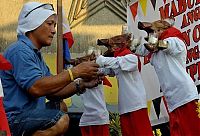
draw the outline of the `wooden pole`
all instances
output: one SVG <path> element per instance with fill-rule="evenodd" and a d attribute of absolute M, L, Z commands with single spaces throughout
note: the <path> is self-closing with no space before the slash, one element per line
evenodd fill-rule
<path fill-rule="evenodd" d="M 63 67 L 64 69 L 63 64 L 63 33 L 62 26 L 63 28 L 62 23 L 63 19 L 62 18 L 62 0 L 57 0 L 57 12 L 58 16 L 57 31 L 57 73 L 58 75 L 61 71 L 62 73 Z"/>

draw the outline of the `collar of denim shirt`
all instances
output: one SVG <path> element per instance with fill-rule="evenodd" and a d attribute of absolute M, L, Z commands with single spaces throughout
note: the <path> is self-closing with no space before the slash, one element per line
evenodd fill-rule
<path fill-rule="evenodd" d="M 41 55 L 41 52 L 36 48 L 32 42 L 27 36 L 23 35 L 17 35 L 18 40 L 22 41 L 24 43 L 29 47 L 37 54 L 41 61 L 42 58 Z"/>

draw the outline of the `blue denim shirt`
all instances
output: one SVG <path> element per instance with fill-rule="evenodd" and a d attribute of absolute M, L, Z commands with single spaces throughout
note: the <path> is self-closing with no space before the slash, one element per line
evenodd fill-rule
<path fill-rule="evenodd" d="M 0 79 L 1 77 L 4 93 L 4 106 L 8 119 L 8 120 L 12 118 L 12 116 L 24 111 L 34 108 L 39 108 L 37 109 L 45 108 L 45 97 L 36 98 L 31 96 L 28 92 L 28 90 L 35 82 L 37 80 L 45 76 L 49 76 L 51 75 L 49 69 L 45 63 L 39 50 L 37 49 L 36 48 L 28 37 L 22 35 L 18 35 L 18 41 L 10 45 L 4 53 L 4 57 L 13 65 L 13 69 L 8 71 L 0 71 Z"/>

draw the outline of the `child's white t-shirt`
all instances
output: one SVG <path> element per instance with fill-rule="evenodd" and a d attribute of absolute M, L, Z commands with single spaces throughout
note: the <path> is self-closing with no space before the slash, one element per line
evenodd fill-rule
<path fill-rule="evenodd" d="M 118 57 L 105 57 L 100 55 L 95 62 L 100 65 L 100 67 L 110 68 L 114 70 L 115 73 L 118 80 L 118 92 L 119 90 L 118 97 L 118 108 L 120 115 L 126 113 L 138 110 L 147 107 L 146 104 L 146 94 L 143 82 L 141 76 L 141 75 L 138 69 L 138 59 L 136 55 L 132 54 L 129 54 L 124 56 Z"/>
<path fill-rule="evenodd" d="M 106 107 L 105 98 L 104 100 L 103 86 L 102 84 L 98 85 L 98 86 L 91 89 L 87 89 L 85 93 L 81 94 L 82 102 L 83 100 L 84 110 L 83 115 L 81 117 L 80 121 L 79 126 L 83 126 L 100 125 L 109 124 L 109 114 Z"/>

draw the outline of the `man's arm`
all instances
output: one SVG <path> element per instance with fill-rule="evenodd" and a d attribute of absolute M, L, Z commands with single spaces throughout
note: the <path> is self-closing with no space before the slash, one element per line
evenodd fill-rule
<path fill-rule="evenodd" d="M 72 82 L 57 92 L 53 94 L 47 95 L 47 98 L 51 100 L 52 99 L 63 99 L 68 98 L 77 93 L 84 92 L 86 88 L 92 88 L 97 86 L 101 81 L 101 78 L 100 80 L 96 79 L 91 80 L 89 81 L 85 81 L 82 79 L 76 79 L 79 80 L 79 88 L 77 88 L 77 84 L 76 82 Z M 78 90 L 79 89 L 81 90 Z"/>
<path fill-rule="evenodd" d="M 43 77 L 35 81 L 33 84 L 28 90 L 29 93 L 34 96 L 37 97 L 48 95 L 59 92 L 62 89 L 70 83 L 71 83 L 70 75 L 68 71 L 64 71 L 59 74 L 55 76 L 53 76 Z M 74 79 L 79 78 L 79 77 L 85 79 L 83 78 L 93 77 L 97 77 L 98 67 L 99 67 L 98 64 L 97 64 L 90 62 L 84 62 L 71 69 L 72 73 Z"/>

